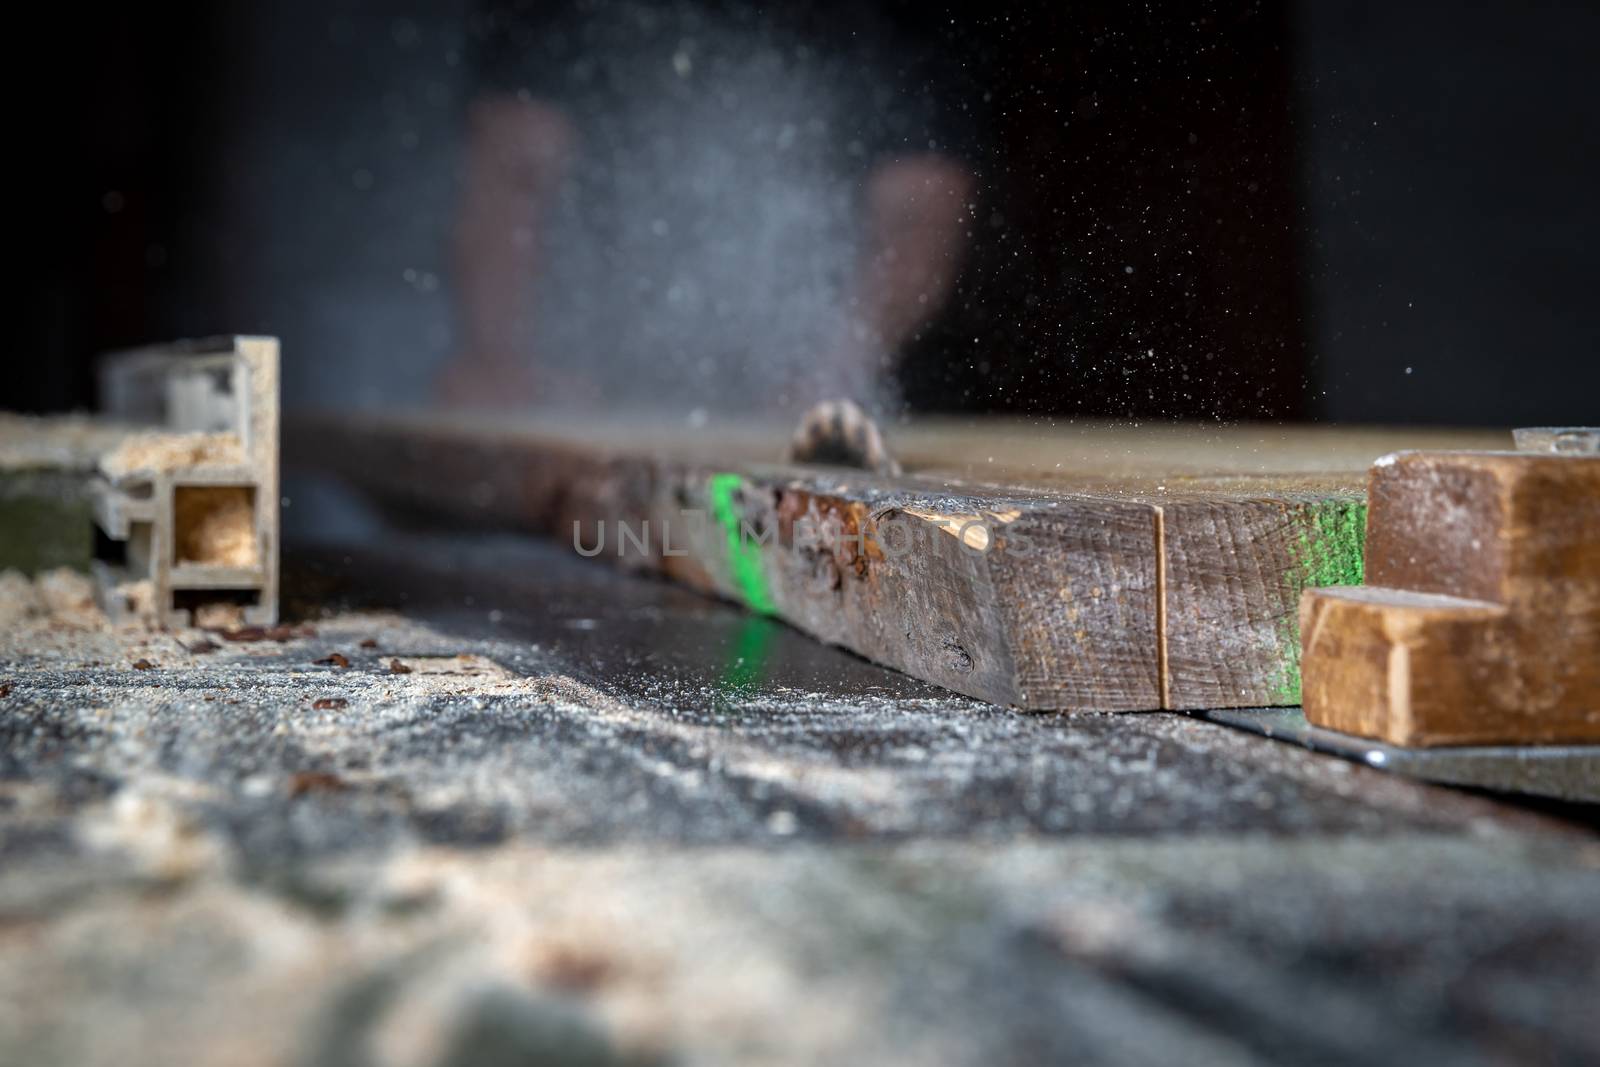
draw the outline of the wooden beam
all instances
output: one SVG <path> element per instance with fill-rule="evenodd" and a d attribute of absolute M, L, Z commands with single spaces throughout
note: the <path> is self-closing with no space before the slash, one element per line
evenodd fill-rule
<path fill-rule="evenodd" d="M 540 422 L 492 425 L 446 417 L 395 416 L 316 421 L 291 437 L 290 454 L 352 481 L 386 503 L 478 525 L 510 526 L 579 543 L 611 561 L 656 573 L 774 615 L 819 638 L 964 694 L 1025 708 L 1117 711 L 1297 703 L 1299 698 L 1297 600 L 1304 587 L 1360 579 L 1363 469 L 1378 453 L 1409 443 L 1499 442 L 1499 436 L 1236 428 L 1030 427 L 1009 419 L 969 425 L 930 421 L 897 428 L 890 437 L 907 473 L 900 477 L 775 464 L 786 434 L 749 427 L 695 433 L 659 425 Z"/>

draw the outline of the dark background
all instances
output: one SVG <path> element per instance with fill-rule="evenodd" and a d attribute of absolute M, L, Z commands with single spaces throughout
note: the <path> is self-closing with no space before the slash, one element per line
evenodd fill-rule
<path fill-rule="evenodd" d="M 904 389 L 915 408 L 1159 416 L 1521 424 L 1599 422 L 1600 367 L 1591 292 L 1600 273 L 1594 230 L 1600 159 L 1594 112 L 1600 13 L 1554 5 L 1400 6 L 1302 2 L 1187 6 L 1158 15 L 1118 3 L 909 6 L 984 90 L 970 105 L 984 124 L 980 227 L 953 307 L 904 363 Z M 16 90 L 20 314 L 11 318 L 4 408 L 49 411 L 92 404 L 92 354 L 145 341 L 222 332 L 275 332 L 285 339 L 286 400 L 292 405 L 420 403 L 452 344 L 448 251 L 464 110 L 475 89 L 465 2 L 389 4 L 292 0 L 270 5 L 184 3 L 39 12 L 21 38 L 48 74 Z"/>

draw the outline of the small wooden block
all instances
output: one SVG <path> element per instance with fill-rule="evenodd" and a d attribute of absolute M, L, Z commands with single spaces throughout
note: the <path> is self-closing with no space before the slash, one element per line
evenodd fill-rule
<path fill-rule="evenodd" d="M 1306 590 L 1301 601 L 1303 702 L 1307 719 L 1314 725 L 1408 746 L 1600 742 L 1600 455 L 1498 452 L 1419 452 L 1383 457 L 1370 473 L 1365 588 Z"/>

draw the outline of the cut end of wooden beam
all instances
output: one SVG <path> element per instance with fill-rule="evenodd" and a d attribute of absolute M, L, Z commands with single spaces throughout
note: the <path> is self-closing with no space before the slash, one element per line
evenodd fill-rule
<path fill-rule="evenodd" d="M 1302 697 L 1298 604 L 1303 589 L 1360 584 L 1363 577 L 1367 507 L 1358 489 L 1319 494 L 1227 495 L 1214 491 L 1203 497 L 1173 500 L 1161 506 L 1158 521 L 1158 558 L 1161 568 L 1163 707 L 1180 709 L 1299 704 Z"/>

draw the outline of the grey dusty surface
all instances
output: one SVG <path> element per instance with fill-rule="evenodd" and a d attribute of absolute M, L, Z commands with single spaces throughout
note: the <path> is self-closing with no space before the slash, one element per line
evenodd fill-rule
<path fill-rule="evenodd" d="M 1026 715 L 949 695 L 693 594 L 577 561 L 557 547 L 397 536 L 381 543 L 301 554 L 286 571 L 287 617 L 313 626 L 252 641 L 108 629 L 90 614 L 10 619 L 0 642 L 0 1064 L 928 1063 L 1575 1062 L 1600 1058 L 1600 849 L 1591 808 L 1533 808 L 1428 786 L 1182 715 Z"/>

